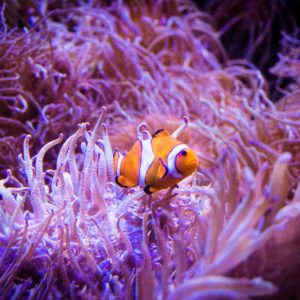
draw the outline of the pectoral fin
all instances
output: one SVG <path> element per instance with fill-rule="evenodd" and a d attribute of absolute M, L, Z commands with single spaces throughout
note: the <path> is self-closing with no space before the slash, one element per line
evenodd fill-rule
<path fill-rule="evenodd" d="M 149 185 L 148 185 L 144 188 L 144 192 L 147 194 L 151 194 L 159 191 L 161 189 L 157 189 Z"/>
<path fill-rule="evenodd" d="M 158 175 L 158 179 L 161 179 L 165 177 L 168 173 L 168 171 L 169 171 L 167 166 L 161 158 L 159 156 L 158 161 L 159 159 Z"/>
<path fill-rule="evenodd" d="M 145 180 L 146 185 L 150 187 L 157 186 L 159 186 L 160 182 L 160 180 L 164 178 L 168 173 L 168 167 L 160 157 L 154 159 L 146 175 Z M 151 188 L 150 190 L 148 189 L 151 193 Z"/>

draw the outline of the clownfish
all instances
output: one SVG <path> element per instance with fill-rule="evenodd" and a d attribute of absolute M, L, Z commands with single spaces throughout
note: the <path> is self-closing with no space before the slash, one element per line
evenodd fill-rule
<path fill-rule="evenodd" d="M 114 160 L 115 182 L 122 187 L 132 187 L 139 186 L 144 188 L 145 193 L 150 194 L 174 186 L 182 180 L 192 174 L 198 167 L 199 161 L 195 152 L 189 147 L 170 135 L 166 129 L 159 129 L 151 136 L 148 131 L 146 138 L 141 135 L 137 137 L 137 139 L 132 148 L 128 151 L 126 155 L 123 155 L 116 149 L 113 156 Z"/>

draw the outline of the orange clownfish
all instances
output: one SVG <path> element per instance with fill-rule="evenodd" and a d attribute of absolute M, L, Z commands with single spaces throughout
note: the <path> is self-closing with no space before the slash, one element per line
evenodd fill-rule
<path fill-rule="evenodd" d="M 197 169 L 199 162 L 195 152 L 190 148 L 172 136 L 164 129 L 159 129 L 151 136 L 148 131 L 143 131 L 143 134 L 138 135 L 137 139 L 130 151 L 124 156 L 116 149 L 114 153 L 114 162 L 115 180 L 117 184 L 123 187 L 133 187 L 138 185 L 144 188 L 145 193 L 150 194 L 174 186 L 182 180 L 190 175 Z"/>

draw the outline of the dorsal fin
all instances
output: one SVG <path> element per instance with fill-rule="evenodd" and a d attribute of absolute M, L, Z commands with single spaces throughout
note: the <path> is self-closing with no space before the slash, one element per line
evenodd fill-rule
<path fill-rule="evenodd" d="M 152 138 L 160 136 L 170 136 L 169 132 L 165 129 L 158 129 L 152 136 Z"/>

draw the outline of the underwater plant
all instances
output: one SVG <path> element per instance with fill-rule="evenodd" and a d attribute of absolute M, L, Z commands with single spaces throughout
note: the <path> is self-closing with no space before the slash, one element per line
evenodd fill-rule
<path fill-rule="evenodd" d="M 298 229 L 300 220 L 300 138 L 298 65 L 299 39 L 286 35 L 282 37 L 282 56 L 271 70 L 278 78 L 278 86 L 285 95 L 275 104 L 268 94 L 268 83 L 260 71 L 246 59 L 229 60 L 208 15 L 202 12 L 190 1 L 118 1 L 108 4 L 100 1 L 60 3 L 50 0 L 43 3 L 33 1 L 6 3 L 1 6 L 0 69 L 0 164 L 0 296 L 4 299 L 57 299 L 238 299 L 263 298 L 277 299 L 298 297 L 300 233 Z M 179 141 L 190 146 L 201 162 L 195 173 L 181 181 L 177 186 L 148 195 L 139 187 L 122 188 L 115 183 L 113 148 L 130 149 L 135 139 L 138 125 L 145 121 L 150 132 L 163 128 L 176 135 Z M 189 118 L 189 125 L 180 133 L 183 115 Z M 289 77 L 289 83 L 283 86 L 283 77 Z M 7 18 L 11 11 L 15 12 L 12 19 Z"/>

